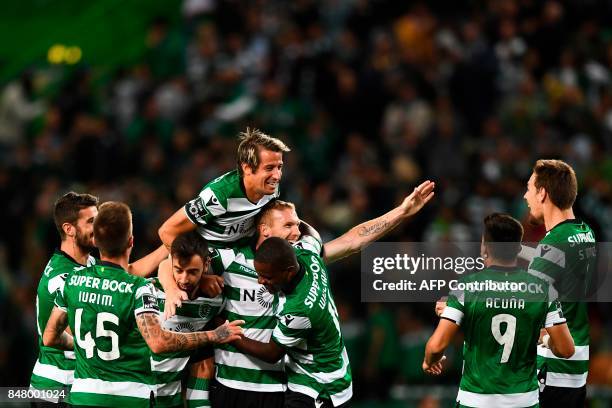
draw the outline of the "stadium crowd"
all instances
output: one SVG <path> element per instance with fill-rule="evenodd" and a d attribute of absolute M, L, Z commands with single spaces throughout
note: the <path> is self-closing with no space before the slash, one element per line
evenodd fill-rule
<path fill-rule="evenodd" d="M 324 2 L 259 0 L 247 6 L 237 1 L 185 0 L 182 20 L 174 23 L 161 17 L 151 23 L 146 38 L 147 50 L 139 62 L 110 72 L 84 64 L 73 70 L 46 67 L 30 70 L 2 88 L 0 98 L 0 323 L 0 382 L 3 386 L 27 383 L 36 354 L 35 289 L 45 262 L 58 241 L 51 211 L 56 197 L 72 189 L 128 203 L 134 212 L 135 259 L 159 246 L 157 230 L 176 208 L 193 198 L 207 181 L 233 168 L 238 132 L 251 125 L 285 141 L 293 149 L 286 157 L 280 197 L 295 203 L 302 218 L 317 227 L 326 241 L 356 224 L 390 210 L 425 177 L 437 182 L 436 200 L 412 221 L 400 227 L 386 240 L 427 241 L 479 241 L 483 216 L 499 210 L 524 220 L 527 211 L 522 197 L 535 159 L 560 158 L 571 164 L 579 175 L 578 214 L 593 227 L 600 241 L 612 241 L 612 8 L 608 2 L 507 0 L 446 2 L 442 3 L 348 0 Z M 330 268 L 358 398 L 388 398 L 390 383 L 433 384 L 421 371 L 422 350 L 435 322 L 432 304 L 364 304 L 359 302 L 359 257 L 353 257 Z M 612 375 L 605 356 L 612 346 L 612 323 L 608 306 L 592 305 L 591 376 L 593 383 L 612 383 Z M 458 354 L 449 361 L 455 367 L 441 380 L 455 384 L 462 364 Z M 527 229 L 526 241 L 539 241 L 544 229 Z M 597 369 L 600 358 L 605 369 Z"/>

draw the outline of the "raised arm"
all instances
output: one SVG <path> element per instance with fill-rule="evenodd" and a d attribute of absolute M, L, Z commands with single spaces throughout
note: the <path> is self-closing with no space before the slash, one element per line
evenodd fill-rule
<path fill-rule="evenodd" d="M 179 234 L 196 229 L 196 225 L 187 217 L 184 208 L 179 208 L 171 217 L 162 224 L 158 231 L 161 240 L 164 246 L 169 250 L 172 243 Z"/>
<path fill-rule="evenodd" d="M 128 273 L 138 276 L 145 277 L 145 278 L 151 276 L 157 269 L 160 264 L 168 255 L 168 249 L 163 245 L 157 248 L 157 249 L 140 259 L 128 265 Z"/>
<path fill-rule="evenodd" d="M 43 343 L 45 346 L 57 348 L 63 350 L 73 350 L 74 346 L 73 337 L 64 330 L 68 327 L 68 316 L 66 312 L 56 306 L 54 306 L 44 331 L 43 336 Z"/>
<path fill-rule="evenodd" d="M 232 343 L 240 352 L 251 355 L 261 360 L 272 364 L 278 362 L 285 354 L 285 349 L 273 341 L 266 343 L 260 342 L 243 336 L 242 338 Z"/>
<path fill-rule="evenodd" d="M 162 328 L 158 314 L 151 312 L 145 312 L 140 314 L 135 318 L 140 332 L 152 352 L 157 353 L 175 352 L 179 351 L 190 350 L 209 345 L 220 344 L 226 343 L 237 340 L 242 336 L 242 328 L 239 326 L 245 322 L 240 320 L 225 323 L 214 330 L 208 331 L 185 333 L 169 331 Z"/>
<path fill-rule="evenodd" d="M 360 251 L 370 243 L 375 241 L 381 238 L 396 227 L 402 222 L 416 213 L 433 198 L 435 184 L 429 180 L 416 187 L 412 194 L 411 194 L 403 200 L 402 204 L 383 215 L 372 220 L 367 221 L 352 228 L 346 233 L 324 245 L 324 258 L 327 263 L 333 262 Z"/>
<path fill-rule="evenodd" d="M 425 372 L 436 375 L 441 374 L 442 368 L 443 355 L 450 342 L 460 327 L 453 322 L 442 317 L 435 331 L 426 344 L 424 361 L 422 367 Z"/>

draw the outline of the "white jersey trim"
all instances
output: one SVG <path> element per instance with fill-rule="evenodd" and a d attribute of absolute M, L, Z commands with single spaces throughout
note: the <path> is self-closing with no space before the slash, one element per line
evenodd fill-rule
<path fill-rule="evenodd" d="M 443 311 L 440 317 L 449 319 L 453 321 L 458 325 L 460 325 L 464 315 L 465 314 L 461 311 L 452 307 L 446 306 Z"/>
<path fill-rule="evenodd" d="M 151 370 L 157 372 L 179 372 L 183 370 L 186 366 L 189 360 L 189 357 L 179 358 L 169 358 L 157 361 L 151 356 Z"/>
<path fill-rule="evenodd" d="M 243 382 L 245 381 L 232 380 L 216 376 L 216 380 L 225 386 L 231 388 L 241 390 L 246 390 L 258 392 L 283 392 L 287 389 L 285 384 L 266 384 Z"/>
<path fill-rule="evenodd" d="M 57 367 L 53 365 L 48 364 L 44 364 L 37 360 L 34 367 L 33 372 L 36 376 L 47 378 L 63 384 L 68 385 L 72 384 L 74 380 L 74 370 L 64 370 Z"/>
<path fill-rule="evenodd" d="M 282 362 L 274 364 L 268 363 L 255 358 L 250 358 L 241 353 L 218 349 L 215 349 L 215 363 L 234 367 L 257 370 L 283 371 Z"/>
<path fill-rule="evenodd" d="M 459 389 L 457 400 L 460 404 L 476 408 L 487 408 L 491 407 L 508 408 L 529 407 L 539 403 L 539 393 L 537 389 L 533 391 L 523 393 L 501 394 L 483 394 L 475 393 Z"/>
<path fill-rule="evenodd" d="M 209 391 L 198 390 L 196 389 L 187 388 L 186 391 L 185 399 L 188 400 L 208 400 L 209 398 Z"/>
<path fill-rule="evenodd" d="M 572 356 L 568 358 L 564 358 L 558 357 L 553 354 L 551 350 L 541 345 L 537 347 L 537 352 L 538 356 L 548 358 L 561 360 L 572 361 L 589 361 L 589 345 L 583 346 L 575 346 L 575 352 Z"/>
<path fill-rule="evenodd" d="M 174 396 L 180 393 L 181 391 L 181 382 L 182 381 L 179 380 L 168 383 L 162 384 L 158 384 L 157 387 L 157 396 Z"/>
<path fill-rule="evenodd" d="M 570 388 L 579 388 L 585 385 L 587 379 L 588 373 L 578 374 L 569 374 L 561 373 L 547 372 L 546 381 L 547 386 L 563 387 Z"/>
<path fill-rule="evenodd" d="M 331 395 L 330 397 L 334 406 L 337 406 L 342 404 L 346 402 L 352 398 L 353 394 L 353 386 L 352 382 L 351 382 L 348 387 L 344 390 L 338 393 Z"/>
<path fill-rule="evenodd" d="M 151 391 L 156 392 L 156 385 L 150 385 L 142 383 L 125 381 L 119 382 L 114 382 L 91 378 L 76 378 L 71 389 L 71 392 L 75 392 L 95 394 L 105 394 L 109 395 L 149 399 Z"/>

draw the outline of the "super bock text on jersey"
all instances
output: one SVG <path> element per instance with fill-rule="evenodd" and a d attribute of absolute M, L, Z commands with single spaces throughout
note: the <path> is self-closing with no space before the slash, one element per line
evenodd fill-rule
<path fill-rule="evenodd" d="M 63 291 L 56 298 L 56 306 L 68 313 L 68 321 L 74 337 L 76 360 L 73 385 L 67 401 L 74 405 L 148 407 L 156 391 L 156 383 L 151 370 L 151 353 L 136 324 L 136 316 L 142 313 L 159 313 L 155 290 L 152 284 L 143 278 L 129 274 L 117 264 L 100 261 L 97 265 L 73 270 L 67 277 Z"/>
<path fill-rule="evenodd" d="M 543 347 L 538 347 L 538 369 L 543 371 L 546 385 L 557 387 L 580 388 L 586 384 L 589 366 L 589 327 L 588 304 L 584 301 L 596 266 L 596 241 L 592 229 L 585 223 L 579 220 L 567 220 L 553 227 L 540 242 L 536 250 L 536 254 L 529 265 L 529 273 L 549 282 L 557 291 L 567 323 L 575 344 L 575 354 L 569 359 L 559 358 Z"/>
<path fill-rule="evenodd" d="M 347 353 L 341 333 L 337 310 L 329 286 L 328 272 L 321 256 L 322 243 L 310 236 L 305 236 L 295 246 L 295 252 L 300 268 L 297 285 L 290 293 L 283 293 L 279 295 L 277 311 L 277 323 L 271 339 L 287 351 L 286 366 L 288 390 L 306 395 L 314 399 L 321 398 L 331 400 L 335 407 L 348 401 L 352 396 L 352 377 Z"/>
<path fill-rule="evenodd" d="M 461 326 L 465 336 L 464 349 L 464 366 L 457 401 L 461 406 L 476 407 L 513 406 L 530 407 L 538 404 L 539 389 L 536 372 L 536 348 L 541 328 L 565 323 L 559 303 L 551 297 L 554 293 L 547 282 L 514 267 L 493 266 L 461 279 L 465 284 L 465 290 L 451 292 L 441 317 Z M 482 290 L 481 283 L 487 283 L 486 289 Z M 508 290 L 514 283 L 517 290 Z"/>

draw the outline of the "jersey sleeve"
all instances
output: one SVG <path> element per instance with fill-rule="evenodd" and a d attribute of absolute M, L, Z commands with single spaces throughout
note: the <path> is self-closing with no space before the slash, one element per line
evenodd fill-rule
<path fill-rule="evenodd" d="M 460 325 L 464 315 L 464 291 L 454 291 L 449 294 L 449 296 L 447 300 L 447 304 L 442 313 L 440 317 L 451 321 L 458 325 Z"/>
<path fill-rule="evenodd" d="M 137 287 L 135 293 L 135 303 L 134 312 L 135 316 L 144 313 L 159 313 L 160 309 L 157 300 L 156 291 L 152 283 L 147 281 L 143 279 Z"/>
<path fill-rule="evenodd" d="M 62 283 L 61 288 L 59 288 L 55 291 L 54 302 L 55 306 L 56 306 L 60 309 L 65 312 L 67 312 L 67 304 L 65 299 L 64 290 L 65 285 L 63 284 Z M 65 276 L 62 282 L 65 282 Z"/>
<path fill-rule="evenodd" d="M 312 326 L 310 319 L 306 316 L 301 316 L 289 313 L 284 313 L 276 317 L 278 318 L 277 323 L 272 335 L 272 340 L 276 343 L 284 347 L 297 347 L 301 344 L 305 344 L 307 338 Z"/>
<path fill-rule="evenodd" d="M 322 255 L 323 243 L 318 239 L 310 235 L 305 235 L 300 238 L 300 240 L 294 244 L 294 247 L 303 249 L 314 253 L 320 256 Z"/>
<path fill-rule="evenodd" d="M 563 276 L 564 271 L 566 267 L 566 259 L 565 252 L 562 245 L 557 246 L 542 242 L 536 248 L 534 257 L 529 265 L 528 272 L 534 276 L 544 280 L 552 285 Z"/>
<path fill-rule="evenodd" d="M 544 326 L 546 328 L 554 326 L 560 324 L 566 323 L 566 320 L 563 315 L 561 304 L 558 300 L 554 300 L 556 301 L 549 302 L 549 306 L 548 308 Z"/>
<path fill-rule="evenodd" d="M 236 252 L 231 249 L 225 249 L 221 248 L 211 250 L 211 267 L 214 274 L 219 275 L 226 271 L 229 266 L 233 263 L 236 257 Z"/>
<path fill-rule="evenodd" d="M 185 212 L 190 221 L 197 225 L 206 225 L 212 220 L 227 212 L 227 199 L 219 192 L 208 186 L 201 191 L 199 195 L 185 204 L 184 209 Z"/>

